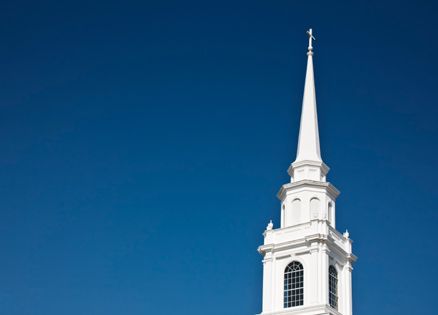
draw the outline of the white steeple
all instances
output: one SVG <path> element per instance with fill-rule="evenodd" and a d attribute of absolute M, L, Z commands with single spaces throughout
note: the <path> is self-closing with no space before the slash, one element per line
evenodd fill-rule
<path fill-rule="evenodd" d="M 352 252 L 352 241 L 347 231 L 343 234 L 336 230 L 336 202 L 339 192 L 332 184 L 326 181 L 327 167 L 321 159 L 318 129 L 313 64 L 312 30 L 307 31 L 309 38 L 308 57 L 297 156 L 288 171 L 291 176 L 291 182 L 283 185 L 277 195 L 281 203 L 279 224 L 274 229 L 274 224 L 271 220 L 264 231 L 264 241 L 258 250 L 263 256 L 263 290 L 262 315 L 352 315 L 352 265 L 357 258 Z"/>
<path fill-rule="evenodd" d="M 311 28 L 307 33 L 309 36 L 309 43 L 307 57 L 308 55 L 303 99 L 301 117 L 296 159 L 289 169 L 289 173 L 293 181 L 308 179 L 310 180 L 325 181 L 325 176 L 328 172 L 328 168 L 323 162 L 321 157 L 320 148 L 316 99 L 313 63 L 313 51 L 312 40 L 315 40 Z"/>
<path fill-rule="evenodd" d="M 296 162 L 308 160 L 321 162 L 320 148 L 318 127 L 318 123 L 316 103 L 316 98 L 314 78 L 313 60 L 312 33 L 312 29 L 308 30 L 309 38 L 309 45 L 307 54 L 308 56 L 304 92 L 301 117 L 300 128 L 297 152 Z"/>

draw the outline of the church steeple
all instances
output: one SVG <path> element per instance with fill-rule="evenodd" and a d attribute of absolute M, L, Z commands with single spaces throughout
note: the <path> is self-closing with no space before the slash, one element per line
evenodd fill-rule
<path fill-rule="evenodd" d="M 352 265 L 357 258 L 352 252 L 352 242 L 347 231 L 343 234 L 336 230 L 336 202 L 339 192 L 332 184 L 326 181 L 327 167 L 321 159 L 318 129 L 313 64 L 312 30 L 308 30 L 309 41 L 307 66 L 297 156 L 288 171 L 291 176 L 291 182 L 283 185 L 277 195 L 280 200 L 280 224 L 276 228 L 271 220 L 264 231 L 264 241 L 258 250 L 263 256 L 263 290 L 262 315 L 352 315 Z"/>
<path fill-rule="evenodd" d="M 299 135 L 296 160 L 292 164 L 289 170 L 289 173 L 293 181 L 308 179 L 311 180 L 325 181 L 325 176 L 328 172 L 328 168 L 323 162 L 321 157 L 320 148 L 317 111 L 315 85 L 314 79 L 313 58 L 313 51 L 312 40 L 315 40 L 311 28 L 307 33 L 309 36 L 309 43 L 307 55 L 307 65 L 301 115 Z M 320 170 L 315 171 L 315 167 Z"/>
<path fill-rule="evenodd" d="M 309 45 L 307 54 L 308 56 L 304 90 L 300 127 L 298 144 L 296 162 L 308 160 L 320 162 L 322 161 L 320 151 L 318 124 L 316 101 L 315 85 L 314 80 L 313 55 L 312 38 L 313 40 L 312 29 L 308 30 L 309 38 Z"/>

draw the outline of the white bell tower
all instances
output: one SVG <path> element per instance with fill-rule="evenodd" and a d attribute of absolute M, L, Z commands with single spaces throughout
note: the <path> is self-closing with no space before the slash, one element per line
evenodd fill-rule
<path fill-rule="evenodd" d="M 313 64 L 312 28 L 307 32 L 309 36 L 308 57 L 297 152 L 296 160 L 290 165 L 288 171 L 292 181 L 282 186 L 278 194 L 281 204 L 281 226 L 275 230 L 271 221 L 264 232 L 264 244 L 257 249 L 263 256 L 263 300 L 262 315 L 278 314 L 317 315 L 321 314 L 342 315 L 352 315 L 352 265 L 356 259 L 352 252 L 352 242 L 347 231 L 343 235 L 336 230 L 336 209 L 335 205 L 339 192 L 326 178 L 329 168 L 322 160 L 320 150 Z"/>

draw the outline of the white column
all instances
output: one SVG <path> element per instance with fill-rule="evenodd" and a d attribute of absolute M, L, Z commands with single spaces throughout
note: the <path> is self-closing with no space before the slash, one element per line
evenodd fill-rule
<path fill-rule="evenodd" d="M 313 242 L 310 252 L 310 261 L 309 270 L 305 270 L 306 273 L 309 274 L 310 281 L 309 285 L 305 286 L 305 300 L 309 301 L 309 305 L 314 305 L 318 303 L 319 290 L 318 275 L 318 265 L 319 259 L 318 244 Z"/>
<path fill-rule="evenodd" d="M 322 303 L 327 305 L 329 304 L 328 297 L 329 288 L 328 287 L 328 274 L 329 262 L 328 249 L 326 244 L 322 244 L 322 271 L 321 275 L 320 284 L 322 288 L 322 292 L 321 301 Z"/>
<path fill-rule="evenodd" d="M 273 276 L 272 271 L 272 254 L 271 252 L 267 252 L 263 260 L 263 304 L 262 308 L 264 313 L 272 311 L 272 280 Z"/>
<path fill-rule="evenodd" d="M 272 254 L 271 252 L 267 252 L 264 257 L 263 264 L 263 298 L 262 307 L 263 313 L 269 312 L 272 311 L 272 294 L 273 296 L 272 287 L 272 277 L 273 279 L 272 270 Z"/>
<path fill-rule="evenodd" d="M 344 267 L 343 270 L 344 278 L 343 276 L 343 281 L 344 291 L 343 289 L 345 299 L 344 300 L 344 311 L 343 315 L 352 315 L 352 269 L 353 269 L 350 261 L 348 261 Z"/>
<path fill-rule="evenodd" d="M 318 246 L 318 257 L 317 276 L 317 288 L 318 294 L 317 301 L 318 299 L 318 304 L 322 304 L 323 289 L 323 285 L 321 285 L 321 281 L 323 272 L 323 261 L 322 254 L 323 256 L 322 250 L 322 246 L 320 243 Z"/>
<path fill-rule="evenodd" d="M 272 278 L 271 281 L 272 292 L 271 303 L 272 306 L 271 309 L 277 311 L 277 310 L 281 310 L 283 307 L 283 270 L 279 270 L 278 266 L 279 262 L 273 254 Z"/>

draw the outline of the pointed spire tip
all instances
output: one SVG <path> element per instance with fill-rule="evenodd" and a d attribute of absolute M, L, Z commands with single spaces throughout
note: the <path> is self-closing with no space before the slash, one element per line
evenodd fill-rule
<path fill-rule="evenodd" d="M 308 50 L 307 54 L 310 55 L 314 54 L 313 53 L 313 48 L 312 41 L 317 39 L 313 36 L 313 31 L 311 27 L 306 33 L 308 34 L 309 39 Z"/>

